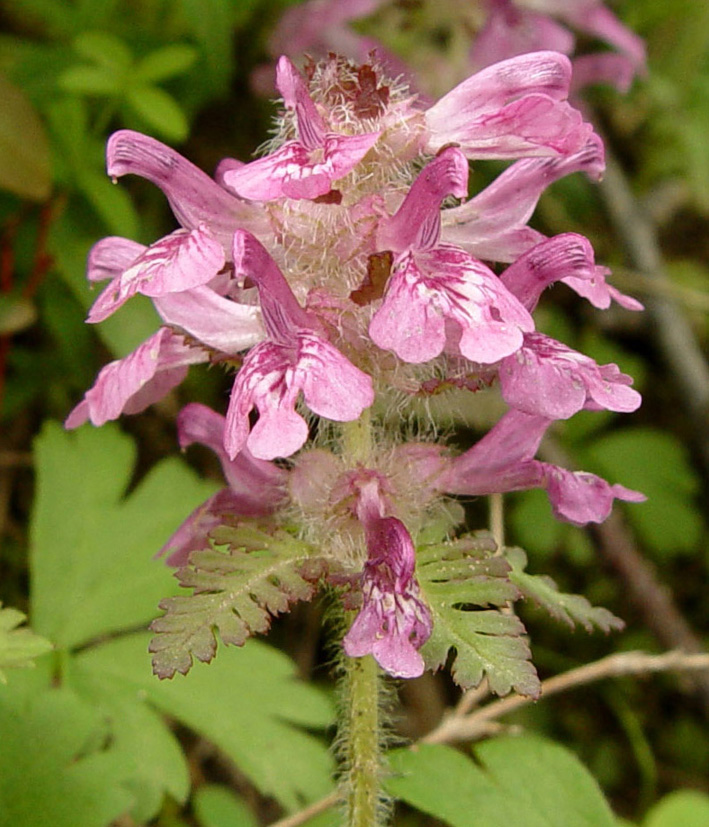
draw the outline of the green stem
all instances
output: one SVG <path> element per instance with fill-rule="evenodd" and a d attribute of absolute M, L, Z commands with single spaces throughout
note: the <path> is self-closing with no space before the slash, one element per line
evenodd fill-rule
<path fill-rule="evenodd" d="M 380 736 L 379 673 L 375 660 L 370 655 L 360 658 L 345 658 L 341 719 L 342 756 L 346 768 L 342 790 L 347 812 L 346 827 L 376 827 L 380 811 L 380 779 L 381 773 Z"/>
<path fill-rule="evenodd" d="M 381 801 L 381 731 L 380 678 L 378 665 L 371 655 L 359 658 L 351 658 L 344 656 L 339 729 L 340 752 L 344 770 L 341 780 L 342 800 L 346 803 L 346 827 L 376 827 L 382 814 Z M 348 466 L 370 464 L 373 447 L 372 429 L 370 411 L 365 411 L 358 421 L 341 424 L 341 452 Z M 348 625 L 353 621 L 353 613 L 348 613 Z"/>

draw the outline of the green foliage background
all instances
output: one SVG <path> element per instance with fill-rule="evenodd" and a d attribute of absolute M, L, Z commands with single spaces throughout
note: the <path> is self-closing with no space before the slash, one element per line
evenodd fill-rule
<path fill-rule="evenodd" d="M 104 175 L 104 145 L 110 131 L 123 127 L 143 130 L 175 146 L 209 172 L 224 155 L 246 160 L 266 136 L 272 107 L 250 92 L 250 74 L 267 59 L 266 38 L 286 3 L 267 0 L 6 0 L 0 3 L 0 402 L 0 827 L 103 827 L 108 824 L 219 827 L 265 824 L 329 793 L 334 763 L 328 746 L 334 715 L 332 680 L 320 635 L 321 603 L 302 606 L 275 623 L 269 640 L 222 651 L 211 666 L 197 665 L 189 677 L 160 682 L 151 676 L 146 629 L 161 599 L 179 593 L 179 584 L 153 555 L 187 514 L 218 486 L 219 472 L 206 454 L 177 455 L 173 419 L 182 402 L 197 399 L 220 408 L 226 389 L 221 373 L 195 371 L 178 393 L 139 417 L 67 435 L 59 425 L 105 362 L 130 352 L 157 324 L 150 303 L 134 300 L 98 329 L 83 324 L 92 297 L 84 277 L 87 249 L 100 237 L 114 233 L 148 243 L 174 226 L 161 194 L 145 182 L 131 179 L 115 187 Z M 704 827 L 709 821 L 709 702 L 691 683 L 667 675 L 646 681 L 623 679 L 539 703 L 505 720 L 529 734 L 510 735 L 459 751 L 443 745 L 393 752 L 388 788 L 403 802 L 396 815 L 401 825 L 612 825 L 621 817 L 644 827 Z M 560 182 L 544 197 L 535 221 L 543 232 L 579 231 L 592 238 L 599 261 L 614 267 L 617 286 L 644 299 L 668 298 L 677 303 L 705 352 L 709 335 L 709 15 L 703 0 L 629 0 L 614 7 L 649 44 L 650 72 L 626 97 L 596 89 L 592 102 L 642 208 L 652 217 L 671 281 L 660 290 L 634 271 L 596 190 L 579 176 Z M 621 311 L 597 313 L 563 296 L 560 305 L 543 305 L 544 329 L 566 342 L 635 376 L 646 402 L 634 417 L 585 413 L 557 428 L 557 445 L 575 464 L 648 493 L 648 504 L 623 511 L 634 540 L 705 647 L 708 633 L 707 475 L 688 401 L 662 358 L 647 319 Z M 508 498 L 510 541 L 526 549 L 531 574 L 551 574 L 564 592 L 577 592 L 626 620 L 626 630 L 608 637 L 554 628 L 530 603 L 521 612 L 542 677 L 616 651 L 666 648 L 628 597 L 626 584 L 598 555 L 599 536 L 553 521 L 544 497 L 534 492 Z M 458 696 L 446 673 L 412 682 L 401 690 L 398 736 L 419 738 Z M 602 624 L 585 604 L 569 603 L 566 612 L 582 624 Z M 553 601 L 546 581 L 528 576 L 518 555 L 519 579 Z M 476 438 L 469 421 L 461 429 L 461 442 Z M 438 583 L 453 603 L 457 586 Z M 337 824 L 331 812 L 309 823 Z M 431 660 L 446 661 L 445 647 Z"/>

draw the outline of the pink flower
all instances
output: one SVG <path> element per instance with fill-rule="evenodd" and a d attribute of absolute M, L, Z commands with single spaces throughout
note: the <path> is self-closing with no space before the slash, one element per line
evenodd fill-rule
<path fill-rule="evenodd" d="M 542 438 L 553 420 L 544 417 L 513 410 L 505 414 L 499 422 L 472 448 L 450 461 L 449 469 L 436 481 L 441 490 L 460 495 L 483 495 L 535 488 L 545 488 L 555 517 L 579 526 L 592 522 L 602 523 L 609 515 L 614 499 L 640 503 L 646 499 L 644 495 L 620 485 L 611 485 L 595 475 L 585 472 L 572 472 L 534 458 Z"/>
<path fill-rule="evenodd" d="M 502 395 L 509 406 L 517 410 L 551 419 L 566 419 L 584 408 L 595 410 L 605 409 L 620 412 L 632 412 L 640 406 L 641 395 L 631 388 L 632 378 L 620 372 L 616 364 L 599 366 L 594 360 L 540 333 L 526 333 L 522 347 L 516 352 L 502 360 L 499 366 L 499 377 Z"/>
<path fill-rule="evenodd" d="M 224 266 L 225 262 L 224 250 L 204 224 L 193 230 L 179 229 L 147 248 L 124 239 L 104 239 L 96 245 L 89 257 L 89 280 L 96 281 L 103 277 L 107 260 L 114 264 L 121 256 L 140 246 L 140 252 L 122 272 L 112 278 L 111 282 L 95 302 L 89 313 L 88 322 L 95 323 L 105 320 L 132 296 L 138 293 L 152 297 L 188 290 L 211 281 Z"/>
<path fill-rule="evenodd" d="M 317 320 L 299 306 L 283 275 L 271 257 L 257 240 L 246 232 L 237 232 L 234 237 L 234 258 L 236 273 L 253 281 L 258 287 L 263 315 L 269 338 L 249 351 L 234 383 L 226 421 L 225 448 L 232 459 L 247 444 L 254 456 L 263 459 L 290 456 L 304 444 L 308 436 L 308 424 L 294 408 L 301 390 L 310 409 L 316 414 L 337 421 L 354 421 L 375 400 L 371 378 L 353 365 L 327 340 Z M 256 406 L 260 416 L 254 427 L 250 428 L 249 413 Z"/>
<path fill-rule="evenodd" d="M 392 350 L 404 361 L 418 363 L 429 361 L 448 348 L 456 350 L 472 361 L 489 364 L 517 350 L 522 343 L 522 331 L 532 331 L 534 326 L 530 315 L 504 287 L 496 275 L 484 265 L 457 247 L 439 243 L 441 222 L 440 203 L 447 194 L 462 196 L 467 192 L 467 163 L 458 149 L 446 148 L 423 170 L 412 186 L 397 213 L 381 225 L 377 241 L 378 247 L 395 252 L 392 271 L 382 304 L 373 316 L 369 329 L 370 336 L 379 347 Z"/>
<path fill-rule="evenodd" d="M 185 379 L 189 365 L 207 361 L 206 354 L 185 344 L 183 337 L 166 328 L 162 328 L 126 357 L 110 363 L 102 368 L 93 387 L 87 392 L 84 399 L 71 412 L 64 423 L 67 428 L 74 428 L 90 420 L 94 425 L 99 426 L 124 414 L 134 414 L 140 412 L 164 396 Z"/>
<path fill-rule="evenodd" d="M 361 161 L 378 139 L 380 131 L 351 135 L 330 131 L 310 96 L 306 84 L 289 59 L 283 55 L 278 62 L 276 84 L 287 107 L 295 110 L 297 124 L 298 140 L 287 141 L 280 148 L 264 157 L 239 167 L 224 170 L 222 175 L 225 186 L 244 198 L 267 201 L 283 197 L 313 199 L 326 194 L 331 190 L 333 182 L 345 176 Z"/>
<path fill-rule="evenodd" d="M 557 52 L 543 51 L 514 57 L 485 68 L 469 77 L 441 98 L 426 111 L 425 118 L 428 131 L 426 148 L 433 153 L 449 143 L 457 143 L 468 158 L 497 158 L 504 159 L 546 155 L 569 155 L 581 149 L 592 136 L 592 127 L 583 121 L 581 114 L 567 103 L 571 77 L 571 65 L 569 59 Z"/>
<path fill-rule="evenodd" d="M 429 609 L 420 597 L 420 590 L 414 575 L 415 551 L 411 538 L 403 523 L 394 517 L 381 517 L 369 513 L 364 522 L 368 551 L 368 558 L 364 566 L 361 585 L 363 605 L 343 641 L 345 651 L 351 658 L 372 654 L 382 668 L 394 677 L 408 678 L 420 676 L 424 670 L 424 661 L 418 650 L 431 635 L 432 623 Z"/>

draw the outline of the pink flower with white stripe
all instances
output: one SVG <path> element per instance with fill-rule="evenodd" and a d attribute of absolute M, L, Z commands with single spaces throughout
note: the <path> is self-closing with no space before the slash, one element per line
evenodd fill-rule
<path fill-rule="evenodd" d="M 314 199 L 329 193 L 334 182 L 348 174 L 363 159 L 379 138 L 380 131 L 357 134 L 349 134 L 333 131 L 334 124 L 327 124 L 314 103 L 302 78 L 289 59 L 284 56 L 278 61 L 276 85 L 287 108 L 295 110 L 298 138 L 287 142 L 264 157 L 235 168 L 225 169 L 222 176 L 225 186 L 243 198 L 264 201 L 285 197 L 296 199 Z"/>
<path fill-rule="evenodd" d="M 355 366 L 328 341 L 317 319 L 301 308 L 276 264 L 257 239 L 245 232 L 237 232 L 234 237 L 234 261 L 236 274 L 254 282 L 258 288 L 262 311 L 269 338 L 249 351 L 234 383 L 226 419 L 225 448 L 232 459 L 246 444 L 254 456 L 263 459 L 289 456 L 302 447 L 308 436 L 308 426 L 304 418 L 294 409 L 301 390 L 308 406 L 314 413 L 335 421 L 356 420 L 374 402 L 374 392 L 371 378 Z M 249 426 L 249 413 L 255 406 L 260 416 L 254 427 Z"/>
<path fill-rule="evenodd" d="M 405 362 L 422 363 L 437 357 L 445 350 L 457 352 L 474 362 L 491 364 L 521 347 L 523 332 L 535 329 L 532 318 L 489 268 L 457 247 L 439 242 L 441 222 L 440 204 L 449 193 L 461 197 L 467 193 L 468 165 L 457 148 L 446 148 L 423 170 L 412 186 L 397 213 L 381 225 L 377 240 L 379 248 L 395 252 L 392 272 L 382 304 L 375 313 L 369 327 L 370 336 L 379 347 L 392 350 Z"/>

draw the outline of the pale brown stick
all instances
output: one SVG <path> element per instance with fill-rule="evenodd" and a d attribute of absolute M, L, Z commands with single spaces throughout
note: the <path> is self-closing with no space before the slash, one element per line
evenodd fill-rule
<path fill-rule="evenodd" d="M 625 652 L 612 655 L 597 661 L 555 676 L 542 682 L 540 700 L 565 691 L 605 678 L 672 670 L 709 670 L 709 654 L 690 654 L 680 651 L 674 651 L 659 655 L 651 655 L 641 652 Z M 454 714 L 447 718 L 434 730 L 420 740 L 424 743 L 446 743 L 473 739 L 485 730 L 488 722 L 532 703 L 533 699 L 523 696 L 515 695 L 491 703 L 467 715 L 459 716 Z"/>

